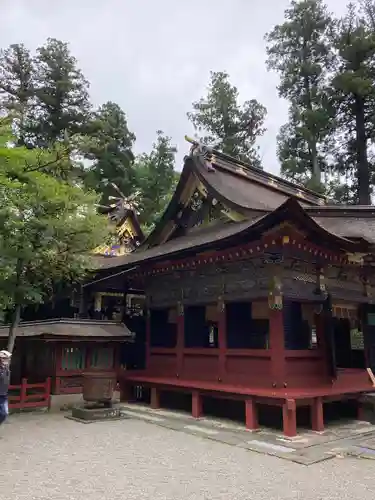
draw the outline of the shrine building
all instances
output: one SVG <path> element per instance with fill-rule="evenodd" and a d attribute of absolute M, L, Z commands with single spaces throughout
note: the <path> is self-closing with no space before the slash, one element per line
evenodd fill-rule
<path fill-rule="evenodd" d="M 375 208 L 370 206 L 345 206 L 330 203 L 322 196 L 192 141 L 192 145 L 173 197 L 152 232 L 130 254 L 97 257 L 97 275 L 91 285 L 85 288 L 87 294 L 98 297 L 104 293 L 119 293 L 145 303 L 144 362 L 142 368 L 122 369 L 119 376 L 123 400 L 128 399 L 134 386 L 150 390 L 150 404 L 157 409 L 163 402 L 164 394 L 177 398 L 182 394 L 189 398 L 192 415 L 197 418 L 203 415 L 210 399 L 241 402 L 247 429 L 258 429 L 260 410 L 270 406 L 280 412 L 285 436 L 296 436 L 300 407 L 309 412 L 311 429 L 324 431 L 324 406 L 332 401 L 349 400 L 357 404 L 362 394 L 375 389 L 375 274 L 373 264 L 375 237 Z"/>

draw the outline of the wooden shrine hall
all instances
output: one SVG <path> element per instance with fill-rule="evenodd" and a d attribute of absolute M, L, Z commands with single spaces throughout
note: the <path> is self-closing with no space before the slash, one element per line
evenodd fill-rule
<path fill-rule="evenodd" d="M 324 406 L 331 401 L 347 400 L 358 402 L 363 393 L 374 390 L 375 350 L 375 276 L 373 264 L 375 236 L 375 207 L 333 205 L 320 195 L 250 166 L 191 140 L 192 146 L 187 157 L 174 195 L 154 230 L 132 253 L 122 256 L 97 257 L 98 278 L 101 286 L 124 292 L 130 288 L 144 291 L 146 305 L 146 357 L 144 370 L 121 371 L 120 380 L 123 400 L 128 397 L 132 386 L 142 386 L 151 390 L 151 405 L 156 408 L 163 404 L 163 395 L 184 394 L 190 397 L 192 415 L 198 418 L 203 415 L 210 398 L 241 402 L 247 429 L 258 429 L 260 409 L 271 406 L 280 411 L 285 435 L 295 436 L 299 425 L 299 407 L 308 410 L 309 424 L 314 431 L 324 430 Z"/>

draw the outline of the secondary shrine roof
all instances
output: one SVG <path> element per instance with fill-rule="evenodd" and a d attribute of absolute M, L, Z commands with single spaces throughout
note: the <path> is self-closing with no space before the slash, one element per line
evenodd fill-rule
<path fill-rule="evenodd" d="M 56 319 L 36 321 L 20 323 L 16 329 L 17 337 L 39 337 L 50 336 L 58 338 L 67 336 L 72 337 L 76 337 L 105 338 L 109 340 L 114 339 L 132 338 L 131 332 L 124 324 L 111 321 L 78 320 L 69 319 Z M 8 337 L 9 333 L 9 325 L 0 326 L 0 337 Z"/>
<path fill-rule="evenodd" d="M 136 211 L 136 202 L 133 200 L 122 195 L 121 197 L 115 198 L 116 202 L 106 207 L 101 207 L 103 213 L 107 215 L 111 223 L 115 225 L 117 238 L 116 244 L 103 244 L 94 249 L 92 253 L 97 255 L 113 257 L 127 255 L 136 249 L 144 240 L 144 235 L 139 222 Z"/>

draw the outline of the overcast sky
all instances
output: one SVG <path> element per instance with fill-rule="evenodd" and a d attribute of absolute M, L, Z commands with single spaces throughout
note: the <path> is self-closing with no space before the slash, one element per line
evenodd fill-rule
<path fill-rule="evenodd" d="M 130 128 L 137 135 L 136 152 L 149 151 L 159 128 L 169 135 L 179 150 L 176 168 L 180 169 L 183 156 L 188 152 L 189 146 L 184 140 L 184 134 L 193 135 L 193 130 L 186 117 L 193 101 L 204 95 L 210 71 L 226 71 L 230 74 L 231 82 L 237 86 L 242 100 L 255 98 L 268 108 L 267 131 L 259 143 L 265 169 L 277 174 L 279 170 L 276 154 L 276 134 L 286 119 L 286 103 L 279 99 L 276 90 L 278 76 L 266 71 L 264 34 L 283 20 L 283 11 L 290 4 L 288 0 L 74 0 L 55 1 L 50 0 L 1 0 L 0 47 L 5 48 L 10 44 L 23 42 L 32 50 L 44 43 L 48 36 L 69 42 L 71 50 L 84 74 L 91 84 L 90 91 L 94 106 L 110 100 L 118 103 L 127 114 Z M 327 0 L 328 7 L 335 13 L 342 13 L 345 9 L 346 0 Z"/>

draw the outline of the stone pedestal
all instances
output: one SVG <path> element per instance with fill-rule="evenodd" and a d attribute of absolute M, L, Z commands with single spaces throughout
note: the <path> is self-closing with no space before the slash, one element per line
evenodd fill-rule
<path fill-rule="evenodd" d="M 120 409 L 115 407 L 76 407 L 72 409 L 71 417 L 66 417 L 84 423 L 88 423 L 98 421 L 107 421 L 121 419 L 126 418 L 121 413 Z"/>

